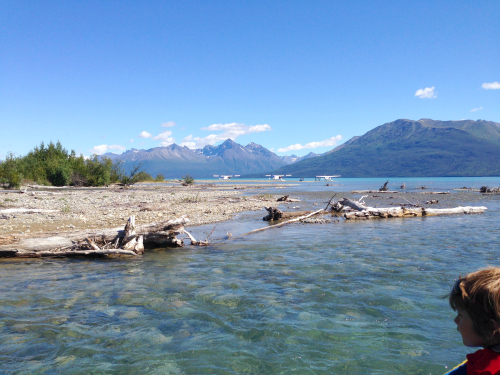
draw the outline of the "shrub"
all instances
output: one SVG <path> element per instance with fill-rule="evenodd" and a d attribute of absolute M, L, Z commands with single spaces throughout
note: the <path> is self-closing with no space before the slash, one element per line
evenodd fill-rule
<path fill-rule="evenodd" d="M 5 184 L 7 184 L 7 188 L 12 189 L 19 189 L 22 177 L 19 171 L 19 160 L 15 157 L 13 153 L 8 153 L 6 157 L 5 161 L 0 164 L 0 181 Z"/>
<path fill-rule="evenodd" d="M 146 181 L 150 181 L 153 180 L 152 176 L 145 172 L 141 170 L 142 165 L 140 164 L 133 167 L 128 176 L 124 174 L 123 175 L 120 182 L 126 186 L 129 186 L 134 184 L 138 182 Z"/>
<path fill-rule="evenodd" d="M 165 179 L 163 174 L 159 173 L 159 175 L 158 173 L 154 180 L 156 182 L 163 182 Z"/>
<path fill-rule="evenodd" d="M 105 159 L 101 161 L 95 154 L 91 159 L 86 160 L 87 172 L 87 184 L 91 186 L 102 186 L 110 184 L 111 174 L 111 169 L 112 163 L 109 159 Z"/>
<path fill-rule="evenodd" d="M 69 181 L 70 181 L 71 171 L 69 163 L 66 160 L 63 159 L 51 161 L 47 168 L 47 179 L 52 185 L 57 186 L 64 186 L 68 185 Z"/>
<path fill-rule="evenodd" d="M 153 181 L 153 179 L 151 175 L 146 172 L 142 171 L 141 171 L 137 173 L 135 177 L 135 181 L 138 182 Z"/>
<path fill-rule="evenodd" d="M 182 177 L 181 182 L 182 185 L 185 186 L 191 185 L 194 184 L 195 181 L 193 177 L 188 174 L 186 174 L 186 175 Z"/>

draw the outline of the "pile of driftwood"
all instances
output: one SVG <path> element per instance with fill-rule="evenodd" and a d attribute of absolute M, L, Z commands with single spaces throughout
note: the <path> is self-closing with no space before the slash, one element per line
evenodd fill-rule
<path fill-rule="evenodd" d="M 459 214 L 465 214 L 480 213 L 484 212 L 487 208 L 483 206 L 475 207 L 470 206 L 440 209 L 434 209 L 422 207 L 398 207 L 382 208 L 366 207 L 363 203 L 346 198 L 343 198 L 333 205 L 335 211 L 343 210 L 346 206 L 351 208 L 355 211 L 347 212 L 343 216 L 348 220 L 359 220 L 381 218 L 410 217 L 416 217 L 440 215 Z"/>
<path fill-rule="evenodd" d="M 123 230 L 119 228 L 96 231 L 82 231 L 65 233 L 65 237 L 60 236 L 33 238 L 26 238 L 10 244 L 0 246 L 0 257 L 22 257 L 26 258 L 43 257 L 97 256 L 120 255 L 128 255 L 135 256 L 143 253 L 146 247 L 152 248 L 159 247 L 179 247 L 184 245 L 183 240 L 176 237 L 180 234 L 187 234 L 193 245 L 205 245 L 207 241 L 196 241 L 183 227 L 188 221 L 187 217 L 165 222 L 149 224 L 135 227 L 135 216 L 130 216 Z"/>
<path fill-rule="evenodd" d="M 479 191 L 484 194 L 499 194 L 500 192 L 500 187 L 495 187 L 491 188 L 487 186 L 482 186 Z"/>

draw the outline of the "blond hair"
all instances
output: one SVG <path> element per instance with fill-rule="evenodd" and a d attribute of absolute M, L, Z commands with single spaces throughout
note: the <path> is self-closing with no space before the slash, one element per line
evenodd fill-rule
<path fill-rule="evenodd" d="M 461 309 L 466 311 L 473 323 L 473 329 L 476 334 L 485 339 L 492 344 L 500 341 L 500 268 L 492 267 L 468 274 L 464 277 L 460 277 L 456 282 L 449 296 L 449 303 L 453 310 Z"/>

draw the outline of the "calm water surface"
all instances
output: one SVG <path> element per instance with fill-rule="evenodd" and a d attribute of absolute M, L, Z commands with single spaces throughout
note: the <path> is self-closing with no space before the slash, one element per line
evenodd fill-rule
<path fill-rule="evenodd" d="M 486 214 L 371 221 L 289 225 L 204 248 L 187 246 L 181 249 L 150 251 L 137 259 L 79 260 L 3 260 L 0 264 L 0 373 L 11 374 L 410 374 L 441 374 L 460 361 L 469 350 L 463 346 L 453 321 L 454 315 L 444 297 L 457 276 L 488 265 L 500 265 L 500 196 L 483 196 L 478 193 L 455 193 L 437 198 L 449 207 L 468 204 L 488 206 Z M 303 198 L 303 207 L 317 203 L 319 208 L 336 192 L 379 187 L 385 179 L 340 179 L 330 185 L 309 183 L 292 184 L 282 191 Z M 218 224 L 213 236 L 221 236 L 229 231 L 236 235 L 265 225 L 262 212 L 241 214 L 235 221 Z M 500 179 L 419 179 L 411 182 L 438 190 L 466 186 L 500 186 Z M 202 238 L 212 231 L 213 226 L 190 228 L 195 237 Z"/>

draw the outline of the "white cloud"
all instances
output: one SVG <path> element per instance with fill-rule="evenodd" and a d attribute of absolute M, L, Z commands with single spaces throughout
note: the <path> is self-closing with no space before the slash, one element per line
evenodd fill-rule
<path fill-rule="evenodd" d="M 180 146 L 187 147 L 191 149 L 196 149 L 197 144 L 194 142 L 184 142 L 180 143 Z"/>
<path fill-rule="evenodd" d="M 130 142 L 133 143 L 134 141 L 134 139 L 130 139 L 129 143 Z"/>
<path fill-rule="evenodd" d="M 205 137 L 194 137 L 190 135 L 182 140 L 184 141 L 179 145 L 191 148 L 201 148 L 207 145 L 212 145 L 218 142 L 223 141 L 229 138 L 233 140 L 242 135 L 267 131 L 272 130 L 270 126 L 266 124 L 256 125 L 249 126 L 241 123 L 231 123 L 227 124 L 213 124 L 207 127 L 201 128 L 202 130 L 215 131 L 220 131 L 223 133 L 217 134 L 211 134 Z"/>
<path fill-rule="evenodd" d="M 170 137 L 172 135 L 172 131 L 164 131 L 158 135 L 151 138 L 151 139 L 156 140 L 166 141 L 169 139 L 174 139 Z"/>
<path fill-rule="evenodd" d="M 167 121 L 169 122 L 162 123 L 161 126 L 164 127 L 172 127 L 176 125 L 176 123 L 172 121 Z"/>
<path fill-rule="evenodd" d="M 139 135 L 140 138 L 149 138 L 153 135 L 152 134 L 146 131 L 142 131 Z"/>
<path fill-rule="evenodd" d="M 95 146 L 90 150 L 91 154 L 95 154 L 100 155 L 112 150 L 120 151 L 124 151 L 125 149 L 126 148 L 120 145 L 97 145 L 99 146 Z"/>
<path fill-rule="evenodd" d="M 416 91 L 415 96 L 421 98 L 435 98 L 437 97 L 437 93 L 435 92 L 435 88 L 434 86 L 432 87 L 427 87 L 424 89 L 420 89 Z"/>
<path fill-rule="evenodd" d="M 309 148 L 314 148 L 331 146 L 335 146 L 338 142 L 338 141 L 342 140 L 342 136 L 338 135 L 330 138 L 326 140 L 317 142 L 311 142 L 304 145 L 299 144 L 295 144 L 284 148 L 280 148 L 276 151 L 279 152 L 285 152 L 295 150 L 299 150 Z"/>
<path fill-rule="evenodd" d="M 175 139 L 171 137 L 169 138 L 168 138 L 164 141 L 160 142 L 159 146 L 162 147 L 166 147 L 174 143 L 175 143 Z"/>
<path fill-rule="evenodd" d="M 483 109 L 483 107 L 478 107 L 480 108 L 475 108 L 470 111 L 471 112 L 475 112 Z"/>
<path fill-rule="evenodd" d="M 489 90 L 491 89 L 493 90 L 500 89 L 500 83 L 498 82 L 494 82 L 490 83 L 483 83 L 481 88 Z"/>

